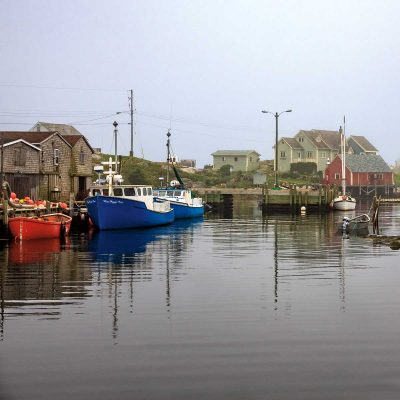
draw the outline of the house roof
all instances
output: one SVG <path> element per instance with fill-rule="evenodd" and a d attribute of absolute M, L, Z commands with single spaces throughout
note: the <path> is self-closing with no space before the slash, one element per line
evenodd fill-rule
<path fill-rule="evenodd" d="M 27 142 L 35 145 L 39 144 L 43 142 L 53 135 L 57 135 L 61 137 L 69 146 L 71 146 L 65 139 L 62 135 L 55 131 L 49 132 L 44 132 L 22 131 L 2 131 L 0 134 L 0 143 L 3 138 L 4 143 L 12 142 L 21 139 Z"/>
<path fill-rule="evenodd" d="M 372 154 L 346 154 L 346 166 L 353 172 L 376 172 L 380 173 L 387 172 L 393 172 L 388 165 L 380 155 Z"/>
<path fill-rule="evenodd" d="M 7 142 L 4 142 L 4 147 L 11 146 L 18 143 L 23 143 L 32 148 L 38 151 L 40 151 L 40 148 L 22 139 L 18 139 L 11 141 L 11 140 Z M 0 142 L 1 144 L 1 139 Z"/>
<path fill-rule="evenodd" d="M 37 127 L 44 127 L 46 130 L 51 131 L 56 131 L 60 133 L 60 134 L 64 136 L 69 135 L 83 135 L 76 128 L 71 125 L 43 122 L 38 121 L 35 125 L 35 126 L 31 128 L 31 131 L 37 131 Z"/>
<path fill-rule="evenodd" d="M 80 135 L 66 135 L 62 137 L 73 147 L 75 146 L 78 141 L 82 138 L 86 143 L 93 153 L 94 153 L 94 149 L 91 146 L 87 140 L 84 135 L 78 134 Z"/>
<path fill-rule="evenodd" d="M 253 150 L 219 150 L 211 154 L 213 156 L 229 156 L 227 155 L 236 156 L 246 156 L 252 153 L 257 153 L 255 154 L 260 155 L 257 151 Z"/>
<path fill-rule="evenodd" d="M 353 139 L 365 152 L 378 152 L 378 150 L 363 136 L 356 136 L 352 135 L 349 138 L 349 139 Z"/>
<path fill-rule="evenodd" d="M 294 138 L 286 137 L 282 137 L 281 140 L 284 140 L 288 145 L 294 149 L 304 149 L 300 142 Z"/>
<path fill-rule="evenodd" d="M 307 137 L 313 144 L 316 148 L 323 149 L 340 150 L 340 135 L 339 131 L 320 130 L 316 129 L 313 129 L 308 131 L 304 130 L 300 130 L 296 136 L 303 135 Z"/>

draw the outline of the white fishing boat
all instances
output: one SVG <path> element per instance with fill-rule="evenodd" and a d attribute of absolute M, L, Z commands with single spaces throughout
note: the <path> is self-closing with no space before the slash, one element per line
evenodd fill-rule
<path fill-rule="evenodd" d="M 169 129 L 167 135 L 167 183 L 168 187 L 154 189 L 153 194 L 156 199 L 163 200 L 167 200 L 174 211 L 175 215 L 175 219 L 188 218 L 194 218 L 203 216 L 204 212 L 204 207 L 202 199 L 198 197 L 194 197 L 190 189 L 186 188 L 184 183 L 179 174 L 174 164 L 175 157 L 171 157 L 170 142 L 170 138 L 171 134 Z M 169 182 L 169 171 L 170 165 L 172 166 L 176 179 Z"/>
<path fill-rule="evenodd" d="M 345 162 L 346 154 L 346 148 L 345 129 L 341 127 L 340 126 L 341 148 L 341 181 L 342 191 L 340 195 L 333 199 L 331 206 L 334 210 L 348 211 L 356 209 L 356 199 L 346 193 L 346 166 Z"/>

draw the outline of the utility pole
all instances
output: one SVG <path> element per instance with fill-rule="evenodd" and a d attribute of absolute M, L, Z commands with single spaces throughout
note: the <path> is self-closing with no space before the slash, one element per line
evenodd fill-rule
<path fill-rule="evenodd" d="M 129 101 L 130 103 L 130 119 L 131 137 L 131 144 L 129 156 L 133 157 L 133 91 L 131 88 L 130 93 Z"/>
<path fill-rule="evenodd" d="M 278 181 L 278 119 L 281 114 L 286 113 L 292 112 L 291 108 L 290 110 L 283 111 L 279 113 L 277 112 L 274 113 L 269 111 L 263 110 L 262 109 L 262 113 L 266 113 L 271 114 L 275 117 L 276 122 L 275 127 L 275 167 L 274 165 L 275 176 L 274 189 L 279 189 L 280 187 Z"/>

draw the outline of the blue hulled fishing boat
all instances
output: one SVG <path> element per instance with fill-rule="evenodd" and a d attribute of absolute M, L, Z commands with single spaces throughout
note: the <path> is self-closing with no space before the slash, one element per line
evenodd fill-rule
<path fill-rule="evenodd" d="M 191 190 L 186 188 L 174 164 L 175 157 L 171 157 L 170 142 L 170 138 L 171 134 L 168 129 L 167 138 L 167 186 L 169 182 L 169 170 L 171 165 L 176 178 L 177 179 L 171 181 L 169 186 L 165 188 L 160 188 L 154 189 L 154 195 L 157 200 L 168 200 L 175 213 L 175 219 L 194 218 L 203 216 L 204 212 L 204 206 L 201 198 L 193 197 Z"/>
<path fill-rule="evenodd" d="M 154 197 L 152 187 L 145 185 L 122 185 L 123 180 L 121 175 L 117 175 L 117 169 L 118 163 L 116 154 L 114 162 L 110 157 L 109 162 L 102 162 L 103 165 L 108 165 L 108 171 L 106 171 L 106 177 L 105 184 L 101 184 L 100 176 L 97 184 L 89 189 L 89 196 L 85 200 L 88 213 L 94 225 L 101 230 L 138 228 L 169 224 L 174 220 L 174 211 L 171 207 L 168 201 L 164 201 Z M 115 147 L 117 150 L 117 131 L 116 127 L 118 124 L 114 121 Z"/>

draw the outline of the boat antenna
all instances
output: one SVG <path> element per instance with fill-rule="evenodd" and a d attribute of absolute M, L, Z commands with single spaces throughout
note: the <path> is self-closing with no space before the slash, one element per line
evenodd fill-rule
<path fill-rule="evenodd" d="M 169 168 L 171 159 L 170 148 L 170 135 L 171 137 L 170 129 L 168 129 L 167 136 L 167 145 L 166 143 L 167 149 L 167 175 L 166 184 L 168 187 L 169 181 Z"/>
<path fill-rule="evenodd" d="M 118 132 L 117 128 L 118 124 L 115 120 L 113 123 L 114 129 L 114 135 L 115 153 L 115 167 L 117 172 L 117 159 L 118 155 L 117 150 L 117 136 Z"/>

